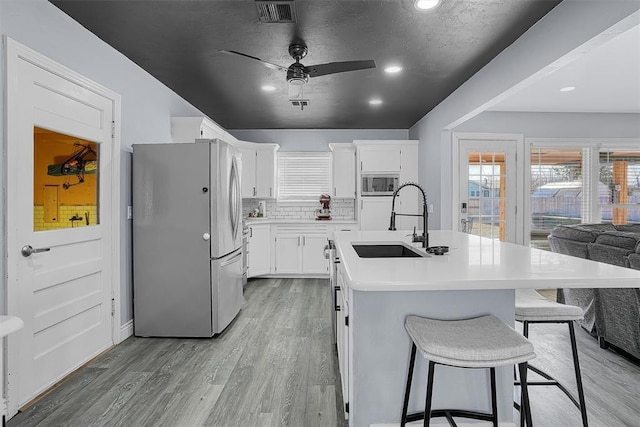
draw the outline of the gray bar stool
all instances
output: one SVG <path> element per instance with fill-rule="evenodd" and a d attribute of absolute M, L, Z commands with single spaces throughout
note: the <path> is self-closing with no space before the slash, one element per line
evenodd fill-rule
<path fill-rule="evenodd" d="M 583 312 L 580 307 L 563 304 L 548 300 L 532 289 L 516 289 L 515 319 L 523 324 L 523 335 L 528 338 L 529 324 L 536 323 L 566 323 L 569 328 L 574 368 L 579 401 L 561 384 L 554 378 L 538 368 L 530 365 L 527 367 L 548 381 L 527 382 L 531 386 L 557 386 L 574 404 L 581 412 L 583 426 L 588 427 L 586 407 L 580 370 L 574 327 L 573 321 L 583 319 Z"/>
<path fill-rule="evenodd" d="M 424 427 L 429 426 L 431 417 L 445 417 L 452 426 L 456 426 L 453 416 L 493 422 L 494 427 L 498 426 L 495 367 L 518 364 L 522 384 L 521 405 L 528 426 L 532 427 L 526 377 L 527 373 L 527 361 L 535 357 L 533 346 L 528 340 L 494 316 L 488 315 L 470 319 L 448 321 L 431 319 L 410 315 L 405 319 L 405 327 L 412 341 L 410 361 L 404 399 L 401 423 L 402 427 L 408 422 L 424 419 Z M 435 364 L 464 368 L 481 368 L 490 369 L 491 389 L 491 413 L 454 409 L 431 410 Z M 417 348 L 429 362 L 425 408 L 421 413 L 407 414 L 408 405 Z"/>

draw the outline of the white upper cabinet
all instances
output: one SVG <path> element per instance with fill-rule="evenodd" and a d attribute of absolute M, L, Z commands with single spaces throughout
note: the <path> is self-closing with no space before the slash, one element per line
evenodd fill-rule
<path fill-rule="evenodd" d="M 267 144 L 253 143 L 242 141 L 238 141 L 234 144 L 240 149 L 242 156 L 242 180 L 241 185 L 243 198 L 275 198 L 276 172 L 276 153 L 279 148 L 279 144 Z"/>
<path fill-rule="evenodd" d="M 245 148 L 240 148 L 242 164 L 241 193 L 243 198 L 252 198 L 257 196 L 256 181 L 256 150 Z"/>
<path fill-rule="evenodd" d="M 276 172 L 276 148 L 273 144 L 269 144 L 271 147 L 256 150 L 256 197 L 263 198 L 275 198 Z"/>
<path fill-rule="evenodd" d="M 391 146 L 368 146 L 360 148 L 359 152 L 360 172 L 399 172 L 401 167 L 401 161 L 400 148 Z"/>
<path fill-rule="evenodd" d="M 171 117 L 171 131 L 173 142 L 193 142 L 197 139 L 213 139 L 217 138 L 233 144 L 237 140 L 221 127 L 207 117 L 200 116 L 194 117 Z"/>
<path fill-rule="evenodd" d="M 333 186 L 332 197 L 337 198 L 356 198 L 356 165 L 355 146 L 350 143 L 338 143 L 336 144 L 329 144 L 332 154 L 333 159 L 332 164 L 332 172 Z"/>

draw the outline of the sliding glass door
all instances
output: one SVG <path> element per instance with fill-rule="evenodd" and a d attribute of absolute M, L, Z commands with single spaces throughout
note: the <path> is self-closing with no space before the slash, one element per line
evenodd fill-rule
<path fill-rule="evenodd" d="M 640 223 L 640 150 L 632 146 L 626 149 L 603 143 L 581 144 L 573 142 L 564 146 L 546 146 L 539 144 L 532 144 L 530 155 L 530 241 L 532 246 L 548 250 L 547 237 L 553 227 L 562 224 L 595 223 L 603 222 L 621 225 L 632 223 Z"/>

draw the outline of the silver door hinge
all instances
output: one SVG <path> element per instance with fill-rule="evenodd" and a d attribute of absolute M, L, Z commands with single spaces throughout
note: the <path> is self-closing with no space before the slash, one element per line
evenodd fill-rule
<path fill-rule="evenodd" d="M 115 316 L 115 300 L 113 297 L 111 300 L 111 315 L 114 316 Z"/>

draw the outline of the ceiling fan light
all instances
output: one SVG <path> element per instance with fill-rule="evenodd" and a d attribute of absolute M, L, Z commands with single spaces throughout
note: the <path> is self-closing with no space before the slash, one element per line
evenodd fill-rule
<path fill-rule="evenodd" d="M 393 66 L 389 66 L 384 69 L 385 72 L 390 74 L 397 73 L 401 72 L 403 69 L 401 66 L 397 65 L 391 65 Z"/>
<path fill-rule="evenodd" d="M 382 104 L 382 100 L 377 98 L 373 98 L 375 99 L 371 99 L 369 102 L 370 105 L 380 105 Z"/>
<path fill-rule="evenodd" d="M 440 0 L 415 0 L 414 4 L 415 8 L 421 11 L 428 10 L 436 7 L 440 2 Z"/>
<path fill-rule="evenodd" d="M 303 88 L 305 83 L 305 79 L 293 78 L 288 80 L 288 91 L 289 99 L 291 100 L 304 99 Z"/>

